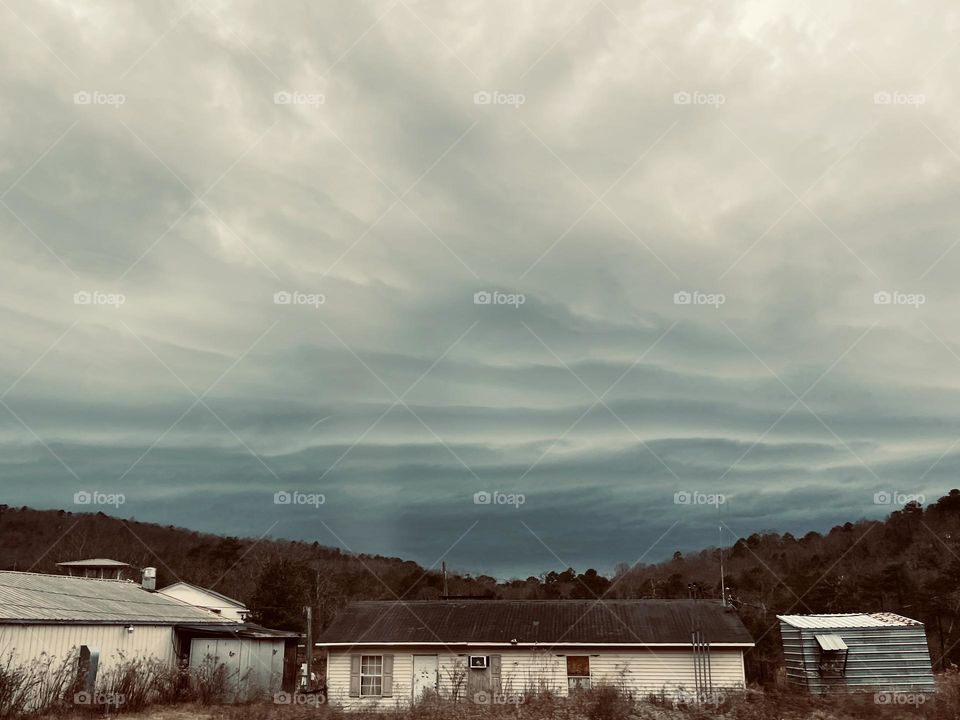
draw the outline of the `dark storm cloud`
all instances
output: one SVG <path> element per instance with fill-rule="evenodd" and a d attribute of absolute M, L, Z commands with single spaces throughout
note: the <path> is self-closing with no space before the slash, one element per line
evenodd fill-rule
<path fill-rule="evenodd" d="M 957 305 L 957 81 L 950 71 L 958 15 L 948 5 L 919 17 L 897 3 L 882 3 L 868 16 L 832 4 L 640 7 L 627 3 L 339 3 L 134 7 L 121 3 L 40 5 L 10 1 L 0 77 L 0 236 L 4 257 L 0 287 L 0 434 L 5 503 L 71 508 L 78 490 L 124 493 L 118 514 L 225 533 L 291 536 L 432 563 L 443 554 L 460 570 L 522 576 L 564 564 L 603 568 L 716 544 L 762 528 L 804 532 L 889 511 L 875 492 L 922 493 L 932 500 L 954 483 L 959 464 Z M 275 491 L 324 493 L 319 508 L 275 505 Z M 475 492 L 523 493 L 517 508 L 474 504 Z M 678 502 L 677 493 L 723 495 L 719 506 Z M 513 304 L 475 304 L 482 292 L 523 296 Z"/>

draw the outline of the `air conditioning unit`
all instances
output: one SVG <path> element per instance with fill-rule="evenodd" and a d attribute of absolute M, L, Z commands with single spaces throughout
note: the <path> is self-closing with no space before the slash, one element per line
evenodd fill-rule
<path fill-rule="evenodd" d="M 469 667 L 472 669 L 486 669 L 489 664 L 489 660 L 488 656 L 469 656 Z"/>

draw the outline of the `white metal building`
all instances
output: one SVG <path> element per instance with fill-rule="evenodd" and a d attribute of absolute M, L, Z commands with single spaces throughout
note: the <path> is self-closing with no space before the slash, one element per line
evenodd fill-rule
<path fill-rule="evenodd" d="M 450 600 L 418 602 L 359 602 L 350 604 L 321 635 L 317 646 L 326 649 L 326 687 L 329 700 L 351 709 L 383 708 L 418 700 L 427 692 L 463 702 L 508 702 L 527 691 L 547 690 L 566 696 L 580 688 L 609 684 L 636 698 L 662 693 L 687 700 L 745 687 L 743 652 L 755 644 L 734 610 L 714 601 L 653 600 L 561 601 Z"/>
<path fill-rule="evenodd" d="M 139 659 L 160 661 L 165 667 L 176 668 L 180 659 L 188 657 L 197 664 L 211 662 L 224 666 L 228 685 L 228 700 L 245 700 L 255 693 L 271 694 L 282 690 L 283 673 L 275 671 L 278 659 L 282 667 L 286 644 L 295 643 L 297 635 L 226 621 L 216 614 L 152 590 L 156 572 L 150 567 L 144 571 L 144 584 L 125 581 L 18 572 L 0 571 L 0 658 L 10 657 L 14 665 L 35 668 L 47 666 L 51 672 L 77 665 L 81 653 L 94 658 L 90 689 L 99 689 L 102 679 L 123 663 Z M 222 648 L 210 645 L 210 638 L 221 637 Z M 236 678 L 246 678 L 242 684 Z"/>
<path fill-rule="evenodd" d="M 244 622 L 249 612 L 248 608 L 239 601 L 212 590 L 182 582 L 177 582 L 161 589 L 158 592 L 195 606 L 214 612 L 224 619 L 236 622 Z"/>

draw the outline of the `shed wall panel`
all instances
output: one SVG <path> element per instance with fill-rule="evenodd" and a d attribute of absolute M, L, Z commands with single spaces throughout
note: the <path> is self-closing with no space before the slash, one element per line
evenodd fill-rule
<path fill-rule="evenodd" d="M 798 629 L 781 622 L 781 630 L 787 677 L 790 682 L 806 686 L 814 694 L 841 692 L 933 692 L 935 688 L 926 636 L 922 625 L 863 627 L 830 630 L 834 634 L 839 635 L 848 646 L 846 671 L 842 678 L 821 677 L 818 668 L 820 648 L 815 638 L 816 629 Z"/>

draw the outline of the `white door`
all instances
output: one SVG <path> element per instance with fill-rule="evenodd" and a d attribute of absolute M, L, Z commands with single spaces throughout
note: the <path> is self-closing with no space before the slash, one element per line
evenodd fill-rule
<path fill-rule="evenodd" d="M 413 655 L 413 699 L 416 701 L 422 699 L 425 691 L 435 692 L 437 690 L 438 676 L 438 656 L 434 655 Z"/>

